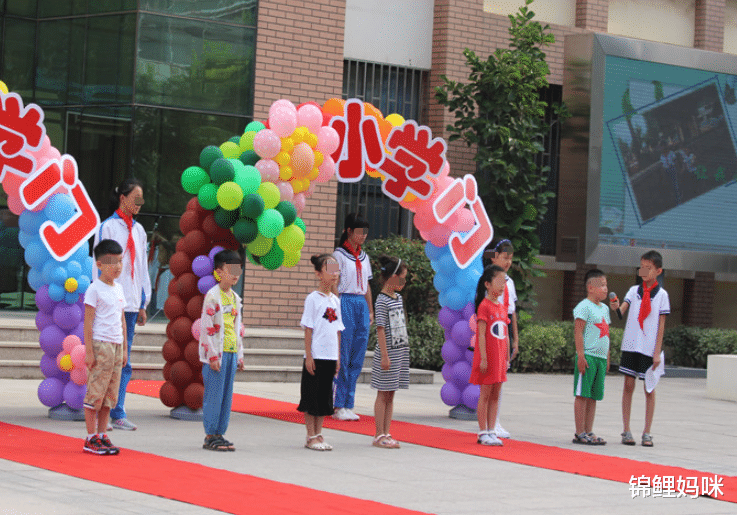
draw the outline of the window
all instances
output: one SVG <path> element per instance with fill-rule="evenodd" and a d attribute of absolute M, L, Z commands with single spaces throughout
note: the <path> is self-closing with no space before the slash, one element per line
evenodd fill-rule
<path fill-rule="evenodd" d="M 560 132 L 561 125 L 558 117 L 550 106 L 562 102 L 562 86 L 551 84 L 547 89 L 541 92 L 541 96 L 548 104 L 545 115 L 545 122 L 550 125 L 550 130 L 544 137 L 543 145 L 545 150 L 536 156 L 538 167 L 549 166 L 547 185 L 547 190 L 556 194 L 554 198 L 549 199 L 545 216 L 539 228 L 538 233 L 540 240 L 540 255 L 555 255 L 556 245 L 557 211 L 557 199 L 559 176 Z"/>

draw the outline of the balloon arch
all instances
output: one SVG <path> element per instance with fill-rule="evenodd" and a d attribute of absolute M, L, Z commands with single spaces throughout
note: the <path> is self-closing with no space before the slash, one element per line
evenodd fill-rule
<path fill-rule="evenodd" d="M 430 129 L 395 113 L 384 116 L 377 108 L 358 99 L 330 99 L 321 106 L 311 101 L 297 106 L 282 98 L 271 105 L 267 122 L 250 122 L 242 135 L 201 151 L 199 165 L 187 168 L 181 175 L 181 185 L 192 197 L 180 219 L 181 238 L 169 263 L 172 276 L 164 309 L 168 322 L 162 353 L 166 361 L 160 399 L 168 407 L 201 408 L 203 391 L 198 349 L 199 321 L 204 293 L 215 284 L 212 256 L 222 248 L 236 249 L 244 244 L 249 262 L 273 270 L 298 264 L 307 228 L 299 216 L 317 184 L 336 178 L 342 182 L 358 182 L 366 174 L 381 179 L 383 192 L 414 213 L 414 222 L 426 244 L 425 251 L 436 273 L 433 282 L 439 293 L 439 321 L 445 331 L 442 401 L 450 406 L 476 407 L 479 389 L 470 383 L 472 352 L 468 350 L 475 332 L 473 296 L 482 270 L 481 255 L 494 233 L 472 175 L 452 179 L 446 157 L 447 145 L 441 138 L 433 138 Z M 18 240 L 29 268 L 28 283 L 35 292 L 40 345 L 44 352 L 40 365 L 45 378 L 38 387 L 39 401 L 51 408 L 81 409 L 86 387 L 83 339 L 83 296 L 92 279 L 92 258 L 88 255 L 87 242 L 99 226 L 100 218 L 78 176 L 76 160 L 52 147 L 43 123 L 43 110 L 35 104 L 26 105 L 0 81 L 0 161 L 0 181 L 8 198 L 8 208 L 19 217 Z"/>

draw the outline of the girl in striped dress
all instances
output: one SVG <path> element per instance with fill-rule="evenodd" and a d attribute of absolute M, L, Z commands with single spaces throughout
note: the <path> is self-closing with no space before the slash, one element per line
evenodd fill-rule
<path fill-rule="evenodd" d="M 377 390 L 377 397 L 374 405 L 376 430 L 373 446 L 383 448 L 400 448 L 399 443 L 391 437 L 390 428 L 393 410 L 394 393 L 397 389 L 409 389 L 409 345 L 403 301 L 399 293 L 406 283 L 407 265 L 400 259 L 383 255 L 379 260 L 381 267 L 381 277 L 383 288 L 377 297 L 374 311 L 378 344 L 374 352 L 372 370 L 371 387 Z"/>

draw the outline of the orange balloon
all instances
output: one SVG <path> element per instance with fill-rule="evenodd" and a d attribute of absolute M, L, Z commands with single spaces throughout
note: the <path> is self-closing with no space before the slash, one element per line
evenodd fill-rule
<path fill-rule="evenodd" d="M 337 98 L 333 98 L 326 101 L 323 105 L 323 113 L 334 116 L 344 116 L 344 110 L 345 100 Z"/>

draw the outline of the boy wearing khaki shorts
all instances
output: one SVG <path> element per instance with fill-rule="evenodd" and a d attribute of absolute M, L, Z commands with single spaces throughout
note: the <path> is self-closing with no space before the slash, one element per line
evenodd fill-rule
<path fill-rule="evenodd" d="M 86 428 L 88 434 L 83 447 L 83 451 L 101 455 L 119 455 L 119 449 L 113 445 L 105 432 L 108 422 L 110 410 L 116 407 L 122 367 L 126 360 L 126 326 L 124 316 L 125 299 L 122 286 L 115 281 L 122 273 L 122 247 L 114 240 L 107 239 L 99 242 L 94 249 L 94 256 L 100 275 L 94 280 L 85 293 L 84 341 L 86 350 L 85 362 L 88 372 L 87 391 L 84 401 Z"/>

